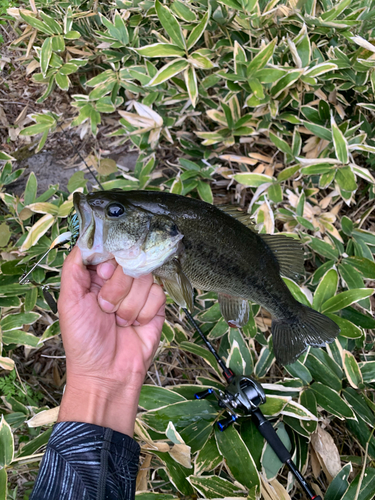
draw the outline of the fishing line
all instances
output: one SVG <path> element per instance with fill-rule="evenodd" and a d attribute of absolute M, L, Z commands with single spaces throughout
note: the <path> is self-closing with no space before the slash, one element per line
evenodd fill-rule
<path fill-rule="evenodd" d="M 94 178 L 97 183 L 102 190 L 105 190 L 97 177 L 85 160 L 81 155 L 78 149 L 76 150 L 77 154 L 82 162 L 84 163 L 87 168 L 89 172 Z M 73 148 L 75 148 L 75 146 L 73 142 L 66 132 L 67 131 L 62 128 L 61 122 L 57 122 L 57 127 L 61 127 L 60 128 L 64 135 L 68 140 Z"/>

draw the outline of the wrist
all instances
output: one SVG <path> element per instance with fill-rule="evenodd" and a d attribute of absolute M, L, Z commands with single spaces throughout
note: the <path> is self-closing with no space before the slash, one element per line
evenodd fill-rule
<path fill-rule="evenodd" d="M 75 421 L 89 423 L 110 428 L 133 437 L 135 420 L 138 409 L 138 402 L 143 380 L 141 381 L 137 376 L 135 380 L 130 380 L 127 384 L 100 379 L 83 377 L 79 376 L 75 377 L 68 377 L 67 382 L 60 409 L 58 421 Z"/>

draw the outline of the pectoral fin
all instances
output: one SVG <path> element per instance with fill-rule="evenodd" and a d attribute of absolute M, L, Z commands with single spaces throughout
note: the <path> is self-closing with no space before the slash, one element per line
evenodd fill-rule
<path fill-rule="evenodd" d="M 154 272 L 154 273 L 162 282 L 166 290 L 172 299 L 181 307 L 186 308 L 190 311 L 193 311 L 193 288 L 190 282 L 183 272 L 179 260 L 175 259 L 174 260 L 162 266 Z"/>
<path fill-rule="evenodd" d="M 240 327 L 244 325 L 248 322 L 249 318 L 249 305 L 247 300 L 222 293 L 218 293 L 218 298 L 221 312 L 224 318 L 231 327 L 235 328 Z"/>

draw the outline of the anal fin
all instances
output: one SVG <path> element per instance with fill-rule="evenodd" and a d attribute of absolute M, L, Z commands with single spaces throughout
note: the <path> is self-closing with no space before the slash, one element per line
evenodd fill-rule
<path fill-rule="evenodd" d="M 218 293 L 218 298 L 221 312 L 224 318 L 231 327 L 234 328 L 240 327 L 244 325 L 248 322 L 249 318 L 249 305 L 248 300 L 222 293 Z"/>

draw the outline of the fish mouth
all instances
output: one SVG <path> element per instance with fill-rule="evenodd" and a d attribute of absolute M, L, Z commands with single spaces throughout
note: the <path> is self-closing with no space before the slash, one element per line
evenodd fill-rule
<path fill-rule="evenodd" d="M 96 265 L 113 258 L 112 254 L 104 250 L 103 241 L 103 220 L 95 216 L 94 210 L 93 210 L 88 202 L 87 197 L 81 193 L 77 192 L 73 194 L 73 202 L 79 221 L 79 233 L 80 235 L 77 241 L 77 245 L 81 251 L 83 262 L 86 265 Z"/>
<path fill-rule="evenodd" d="M 80 236 L 79 238 L 81 241 L 86 240 L 88 249 L 92 248 L 94 238 L 95 228 L 95 220 L 92 208 L 90 206 L 87 201 L 86 196 L 76 191 L 73 195 L 73 203 L 78 217 L 79 223 L 79 232 Z"/>

